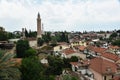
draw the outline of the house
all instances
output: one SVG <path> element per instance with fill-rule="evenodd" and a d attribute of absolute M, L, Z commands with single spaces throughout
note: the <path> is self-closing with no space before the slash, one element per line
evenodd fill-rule
<path fill-rule="evenodd" d="M 94 80 L 93 76 L 94 78 L 94 76 L 92 72 L 88 69 L 89 65 L 89 63 L 85 64 L 87 63 L 77 62 L 70 62 L 71 66 L 73 72 L 79 72 L 82 76 L 83 74 L 83 78 L 86 78 L 83 80 Z"/>
<path fill-rule="evenodd" d="M 11 43 L 1 43 L 0 45 L 0 49 L 12 49 L 15 45 Z"/>
<path fill-rule="evenodd" d="M 111 52 L 115 54 L 119 54 L 120 56 L 120 47 L 116 46 L 111 46 L 113 45 L 109 46 L 110 53 Z"/>
<path fill-rule="evenodd" d="M 87 46 L 87 42 L 86 41 L 76 40 L 72 40 L 70 43 L 70 44 L 72 47 L 77 46 Z"/>
<path fill-rule="evenodd" d="M 72 71 L 76 71 L 82 73 L 82 74 L 86 74 L 86 70 L 88 70 L 89 63 L 87 64 L 85 64 L 81 62 L 70 62 L 72 69 Z"/>
<path fill-rule="evenodd" d="M 95 57 L 96 57 L 100 55 L 102 55 L 100 54 L 104 52 L 108 49 L 99 47 L 93 46 L 88 46 L 85 50 L 84 52 Z"/>
<path fill-rule="evenodd" d="M 79 45 L 79 41 L 81 40 L 77 39 L 71 39 L 70 42 L 71 47 L 78 46 Z"/>
<path fill-rule="evenodd" d="M 91 33 L 83 34 L 83 38 L 88 39 L 90 40 L 95 39 L 97 38 L 97 34 L 93 32 L 89 32 Z"/>
<path fill-rule="evenodd" d="M 63 50 L 67 48 L 70 48 L 69 45 L 65 44 L 60 44 L 62 45 L 55 46 L 53 50 L 55 51 L 53 52 L 58 52 Z"/>
<path fill-rule="evenodd" d="M 84 51 L 86 47 L 84 46 L 79 46 L 78 48 L 80 52 L 84 52 Z"/>
<path fill-rule="evenodd" d="M 116 62 L 115 63 L 119 60 L 120 60 L 119 56 L 115 54 L 109 52 L 105 52 L 101 54 L 101 56 L 102 58 L 112 62 Z"/>
<path fill-rule="evenodd" d="M 114 63 L 105 59 L 104 59 L 100 57 L 96 57 L 96 58 L 90 60 L 90 64 L 89 68 L 90 70 L 94 75 L 94 79 L 97 80 L 110 80 L 114 78 L 115 74 L 117 74 L 117 70 L 118 66 Z"/>
<path fill-rule="evenodd" d="M 21 39 L 19 38 L 15 38 L 17 39 L 10 39 L 8 40 L 10 44 L 11 43 L 15 43 L 19 40 Z"/>
<path fill-rule="evenodd" d="M 29 42 L 30 47 L 35 47 L 33 48 L 37 47 L 37 42 L 36 38 L 27 38 L 27 39 Z"/>
<path fill-rule="evenodd" d="M 76 56 L 83 59 L 86 59 L 86 55 L 82 54 L 81 54 L 78 52 L 77 52 L 70 48 L 66 48 L 68 49 L 63 50 L 61 54 L 61 57 L 70 58 L 73 56 Z"/>
<path fill-rule="evenodd" d="M 76 53 L 73 49 L 69 48 L 65 49 L 62 51 L 61 57 L 70 58 L 72 54 L 73 55 L 75 53 Z"/>

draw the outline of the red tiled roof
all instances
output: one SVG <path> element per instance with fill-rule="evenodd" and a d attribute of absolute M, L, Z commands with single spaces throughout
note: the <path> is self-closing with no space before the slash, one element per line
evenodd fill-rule
<path fill-rule="evenodd" d="M 75 53 L 76 52 L 72 49 L 68 48 L 68 49 L 63 50 L 63 54 L 64 53 L 67 55 Z"/>
<path fill-rule="evenodd" d="M 87 49 L 89 50 L 91 50 L 95 47 L 93 46 L 88 46 Z"/>
<path fill-rule="evenodd" d="M 94 47 L 93 50 L 94 51 L 98 53 L 101 53 L 107 50 L 107 49 L 104 48 Z"/>
<path fill-rule="evenodd" d="M 79 50 L 83 51 L 86 47 L 85 46 L 81 46 L 80 45 Z"/>
<path fill-rule="evenodd" d="M 97 57 L 97 58 L 92 59 L 90 62 L 90 68 L 95 71 L 101 74 L 107 74 L 108 72 L 113 73 L 115 73 L 117 70 L 117 65 L 114 63 L 104 59 L 100 58 Z M 109 69 L 111 71 L 106 71 Z"/>
<path fill-rule="evenodd" d="M 91 46 L 89 46 L 88 49 L 98 53 L 102 53 L 106 51 L 108 49 L 104 48 L 97 47 Z"/>
<path fill-rule="evenodd" d="M 105 52 L 106 53 L 102 53 L 102 56 L 109 59 L 114 61 L 118 61 L 120 58 L 116 55 L 111 53 Z"/>
<path fill-rule="evenodd" d="M 91 37 L 89 36 L 93 37 L 98 35 L 97 34 L 91 33 L 87 34 L 83 34 L 83 37 Z"/>
<path fill-rule="evenodd" d="M 116 46 L 110 46 L 110 48 L 115 49 L 120 49 L 120 47 Z"/>

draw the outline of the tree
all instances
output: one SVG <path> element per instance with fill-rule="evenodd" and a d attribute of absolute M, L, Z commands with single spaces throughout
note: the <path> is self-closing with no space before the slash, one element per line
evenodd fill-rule
<path fill-rule="evenodd" d="M 40 62 L 37 57 L 27 57 L 29 58 L 24 58 L 22 61 L 21 68 L 20 69 L 22 73 L 22 80 L 44 80 L 42 75 L 43 67 L 41 63 Z"/>
<path fill-rule="evenodd" d="M 117 30 L 117 33 L 120 33 L 120 30 Z"/>
<path fill-rule="evenodd" d="M 25 36 L 28 37 L 29 37 L 29 34 L 26 28 L 25 29 Z"/>
<path fill-rule="evenodd" d="M 78 57 L 74 56 L 73 55 L 70 59 L 71 62 L 77 62 L 78 61 Z"/>
<path fill-rule="evenodd" d="M 111 34 L 110 37 L 111 38 L 113 38 L 117 37 L 117 32 L 116 34 L 115 32 Z"/>
<path fill-rule="evenodd" d="M 37 36 L 37 32 L 35 31 L 33 31 L 29 30 L 29 37 L 36 37 Z"/>
<path fill-rule="evenodd" d="M 9 32 L 7 34 L 7 38 L 10 39 L 15 38 L 15 35 L 13 33 Z"/>
<path fill-rule="evenodd" d="M 51 43 L 50 46 L 55 47 L 53 46 L 57 46 L 57 42 L 55 38 L 56 37 L 52 37 Z"/>
<path fill-rule="evenodd" d="M 15 36 L 15 38 L 20 38 L 22 36 L 20 32 L 18 31 L 14 31 L 13 33 Z"/>
<path fill-rule="evenodd" d="M 61 38 L 62 42 L 68 42 L 68 36 L 66 31 L 64 32 L 62 32 Z"/>
<path fill-rule="evenodd" d="M 4 41 L 8 39 L 7 37 L 7 33 L 3 31 L 0 31 L 0 41 Z"/>
<path fill-rule="evenodd" d="M 62 72 L 63 66 L 63 62 L 61 58 L 50 56 L 48 56 L 48 60 L 49 66 L 46 71 L 46 74 L 49 75 L 60 75 Z"/>
<path fill-rule="evenodd" d="M 36 50 L 35 50 L 31 48 L 25 51 L 25 55 L 23 56 L 27 57 L 36 56 Z"/>
<path fill-rule="evenodd" d="M 38 38 L 37 42 L 38 46 L 42 46 L 44 42 L 45 41 L 41 38 Z"/>
<path fill-rule="evenodd" d="M 70 63 L 70 59 L 68 58 L 63 58 L 64 66 L 64 68 L 70 68 L 71 67 Z"/>
<path fill-rule="evenodd" d="M 0 80 L 21 80 L 21 73 L 18 68 L 14 65 L 14 62 L 10 61 L 11 57 L 12 59 L 14 55 L 10 53 L 8 55 L 6 52 L 6 55 L 4 51 L 0 51 Z"/>
<path fill-rule="evenodd" d="M 42 37 L 45 43 L 49 43 L 50 40 L 51 42 L 51 33 L 50 32 L 46 32 Z"/>
<path fill-rule="evenodd" d="M 119 46 L 120 48 L 120 39 L 113 41 L 112 44 L 113 45 Z"/>
<path fill-rule="evenodd" d="M 61 37 L 60 33 L 59 33 L 55 35 L 55 37 L 57 41 L 57 42 L 61 42 Z"/>
<path fill-rule="evenodd" d="M 29 49 L 30 48 L 29 43 L 27 40 L 19 40 L 16 45 L 17 58 L 18 56 L 20 58 L 25 57 L 25 51 Z"/>
<path fill-rule="evenodd" d="M 61 42 L 68 42 L 68 33 L 66 32 L 59 32 L 55 34 L 56 40 L 56 41 Z"/>
<path fill-rule="evenodd" d="M 76 77 L 71 76 L 73 75 L 66 74 L 68 75 L 63 75 L 63 80 L 80 80 Z"/>

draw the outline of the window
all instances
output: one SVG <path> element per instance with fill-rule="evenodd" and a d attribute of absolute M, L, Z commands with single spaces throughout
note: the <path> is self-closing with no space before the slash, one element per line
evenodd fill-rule
<path fill-rule="evenodd" d="M 104 76 L 104 80 L 106 80 L 106 76 Z"/>

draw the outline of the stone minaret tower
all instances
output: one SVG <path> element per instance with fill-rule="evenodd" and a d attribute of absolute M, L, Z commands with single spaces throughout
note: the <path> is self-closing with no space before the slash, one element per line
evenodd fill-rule
<path fill-rule="evenodd" d="M 22 28 L 22 39 L 25 39 L 26 38 L 25 33 L 25 28 Z"/>
<path fill-rule="evenodd" d="M 41 21 L 40 14 L 38 12 L 37 21 L 37 38 L 41 38 L 42 36 L 41 25 Z"/>

